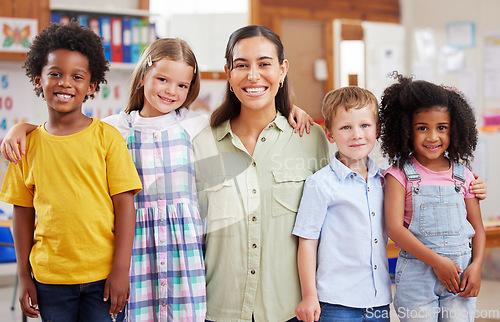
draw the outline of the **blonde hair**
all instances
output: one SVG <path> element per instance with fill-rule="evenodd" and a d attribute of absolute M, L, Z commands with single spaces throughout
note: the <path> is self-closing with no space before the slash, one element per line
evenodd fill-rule
<path fill-rule="evenodd" d="M 200 79 L 199 70 L 196 58 L 190 46 L 183 40 L 176 38 L 163 38 L 155 41 L 148 46 L 142 54 L 136 66 L 132 75 L 132 80 L 129 99 L 125 112 L 129 113 L 134 110 L 142 110 L 144 103 L 144 88 L 141 83 L 149 67 L 156 62 L 163 59 L 184 62 L 194 69 L 193 77 L 191 81 L 187 97 L 181 107 L 187 107 L 195 101 L 199 93 L 200 87 Z"/>
<path fill-rule="evenodd" d="M 373 110 L 375 118 L 378 124 L 378 103 L 376 97 L 368 90 L 355 86 L 347 86 L 328 92 L 325 96 L 322 105 L 322 111 L 325 121 L 325 128 L 330 128 L 334 116 L 337 110 L 342 107 L 347 111 L 352 108 L 359 109 L 369 105 Z"/>

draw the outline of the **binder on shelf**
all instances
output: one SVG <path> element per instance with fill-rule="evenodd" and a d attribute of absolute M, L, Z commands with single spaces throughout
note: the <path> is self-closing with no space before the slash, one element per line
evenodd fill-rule
<path fill-rule="evenodd" d="M 158 39 L 156 32 L 156 29 L 155 22 L 150 22 L 149 25 L 149 39 L 148 44 L 150 44 Z"/>
<path fill-rule="evenodd" d="M 122 37 L 122 54 L 123 62 L 126 63 L 130 63 L 132 62 L 131 55 L 132 37 L 131 26 L 131 20 L 132 19 L 124 17 L 122 21 L 122 26 L 123 30 Z"/>
<path fill-rule="evenodd" d="M 141 54 L 140 43 L 140 20 L 135 18 L 132 18 L 130 22 L 131 22 L 131 62 L 134 63 L 138 62 Z"/>
<path fill-rule="evenodd" d="M 60 23 L 61 17 L 61 13 L 52 11 L 51 14 L 51 22 L 56 23 Z"/>
<path fill-rule="evenodd" d="M 91 17 L 93 18 L 89 18 L 89 28 L 93 31 L 99 36 L 100 36 L 100 26 L 99 19 L 96 17 Z"/>
<path fill-rule="evenodd" d="M 111 25 L 111 62 L 123 62 L 122 39 L 123 34 L 122 25 L 122 19 L 118 17 L 114 17 L 110 19 Z"/>
<path fill-rule="evenodd" d="M 139 37 L 140 47 L 140 52 L 142 53 L 146 48 L 149 44 L 150 37 L 149 28 L 149 20 L 145 19 L 141 19 L 139 23 L 139 27 L 140 33 Z"/>
<path fill-rule="evenodd" d="M 80 24 L 80 25 L 84 26 L 88 26 L 88 16 L 84 14 L 81 14 L 77 16 L 77 20 Z"/>
<path fill-rule="evenodd" d="M 104 53 L 107 60 L 111 62 L 112 61 L 111 52 L 111 22 L 110 17 L 104 16 L 103 16 L 99 18 L 100 30 L 100 36 L 102 37 L 102 41 L 104 49 Z"/>
<path fill-rule="evenodd" d="M 65 14 L 60 16 L 60 20 L 59 23 L 63 25 L 65 25 L 69 24 L 70 18 L 68 15 Z"/>

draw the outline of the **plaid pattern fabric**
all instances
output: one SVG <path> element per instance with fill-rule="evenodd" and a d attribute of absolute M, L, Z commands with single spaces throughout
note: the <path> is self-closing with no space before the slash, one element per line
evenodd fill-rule
<path fill-rule="evenodd" d="M 161 132 L 147 133 L 134 130 L 129 120 L 130 129 L 127 144 L 143 183 L 143 190 L 135 196 L 136 214 L 136 226 L 130 273 L 131 283 L 128 317 L 129 321 L 204 321 L 206 309 L 205 277 L 202 250 L 202 223 L 199 212 L 194 176 L 193 151 L 189 135 L 179 124 Z"/>

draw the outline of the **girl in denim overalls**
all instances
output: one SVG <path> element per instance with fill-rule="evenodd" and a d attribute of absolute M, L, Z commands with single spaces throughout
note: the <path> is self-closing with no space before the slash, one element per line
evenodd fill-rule
<path fill-rule="evenodd" d="M 477 134 L 474 113 L 462 95 L 454 90 L 422 81 L 417 81 L 397 75 L 398 82 L 385 89 L 381 104 L 382 133 L 381 138 L 383 151 L 392 161 L 392 165 L 386 172 L 385 212 L 387 233 L 401 249 L 396 267 L 396 290 L 394 301 L 396 312 L 401 321 L 474 321 L 476 298 L 479 292 L 485 244 L 485 235 L 478 200 L 468 187 L 475 177 L 465 165 L 470 164 L 477 141 Z"/>

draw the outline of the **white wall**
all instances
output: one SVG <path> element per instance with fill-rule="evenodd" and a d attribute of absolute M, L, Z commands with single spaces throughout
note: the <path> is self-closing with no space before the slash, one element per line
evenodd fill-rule
<path fill-rule="evenodd" d="M 492 99 L 485 96 L 484 68 L 485 36 L 491 32 L 500 33 L 500 21 L 497 16 L 500 11 L 500 2 L 495 0 L 442 0 L 438 1 L 428 0 L 401 0 L 402 22 L 406 30 L 407 70 L 415 72 L 415 63 L 428 63 L 432 76 L 428 80 L 437 83 L 456 87 L 464 92 L 472 102 L 476 109 L 479 116 L 483 109 L 500 106 L 500 99 Z M 446 73 L 442 72 L 439 64 L 440 52 L 447 44 L 446 24 L 452 22 L 472 22 L 475 26 L 475 46 L 463 49 L 465 57 L 465 65 L 461 71 Z M 415 41 L 415 32 L 425 28 L 431 28 L 435 39 L 436 57 L 425 60 L 419 57 Z M 475 79 L 474 84 L 470 84 L 471 78 Z M 477 121 L 482 122 L 480 116 Z"/>

